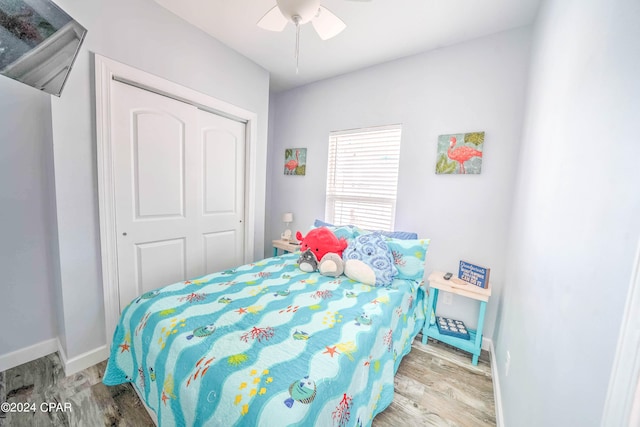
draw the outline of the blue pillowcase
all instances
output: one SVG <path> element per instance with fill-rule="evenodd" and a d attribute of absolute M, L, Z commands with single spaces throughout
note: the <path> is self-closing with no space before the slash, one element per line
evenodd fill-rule
<path fill-rule="evenodd" d="M 355 227 L 351 226 L 342 226 L 326 225 L 321 221 L 316 220 L 316 222 L 312 228 L 326 227 L 333 232 L 335 236 L 339 239 L 343 238 L 347 240 L 347 241 L 357 236 Z M 317 225 L 320 223 L 322 225 Z"/>
<path fill-rule="evenodd" d="M 318 219 L 314 220 L 314 227 L 319 227 L 323 226 L 328 227 L 334 227 L 339 228 L 348 227 L 353 228 L 357 235 L 364 233 L 358 231 L 361 230 L 367 232 L 376 232 L 386 237 L 401 239 L 405 240 L 409 239 L 418 239 L 417 233 L 412 232 L 394 231 L 384 231 L 380 230 L 374 231 L 360 229 L 357 227 L 349 225 L 350 226 L 336 226 Z M 340 237 L 344 237 L 348 239 L 353 236 L 348 237 L 344 236 L 338 236 L 336 233 L 336 236 Z"/>
<path fill-rule="evenodd" d="M 385 241 L 385 238 L 378 233 L 368 233 L 356 237 L 350 241 L 348 246 L 343 253 L 343 258 L 346 263 L 349 260 L 359 260 L 371 267 L 375 275 L 375 286 L 386 286 L 391 284 L 398 271 L 394 265 L 394 261 L 388 246 Z"/>
<path fill-rule="evenodd" d="M 424 266 L 426 254 L 431 239 L 421 239 L 407 240 L 387 238 L 386 242 L 392 256 L 394 264 L 398 271 L 398 278 L 410 279 L 418 281 L 422 280 L 424 273 Z"/>

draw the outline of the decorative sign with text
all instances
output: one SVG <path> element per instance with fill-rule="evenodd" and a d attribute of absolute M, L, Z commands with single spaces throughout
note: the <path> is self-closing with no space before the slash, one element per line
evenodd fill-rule
<path fill-rule="evenodd" d="M 490 269 L 485 267 L 480 266 L 461 260 L 460 262 L 458 276 L 460 279 L 470 284 L 477 286 L 481 288 L 488 288 L 489 284 L 489 277 Z"/>

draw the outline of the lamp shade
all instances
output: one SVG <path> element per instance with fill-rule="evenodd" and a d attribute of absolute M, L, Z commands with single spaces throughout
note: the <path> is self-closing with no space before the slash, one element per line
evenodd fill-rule
<path fill-rule="evenodd" d="M 293 222 L 293 213 L 289 212 L 285 213 L 284 213 L 282 217 L 282 222 L 286 223 L 290 223 Z"/>

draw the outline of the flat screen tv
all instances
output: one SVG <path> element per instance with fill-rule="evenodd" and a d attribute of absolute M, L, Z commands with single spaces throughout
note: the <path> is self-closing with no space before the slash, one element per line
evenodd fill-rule
<path fill-rule="evenodd" d="M 79 24 L 55 4 L 48 0 L 0 0 L 0 74 L 1 74 L 56 96 L 60 95 L 86 33 L 86 29 Z"/>

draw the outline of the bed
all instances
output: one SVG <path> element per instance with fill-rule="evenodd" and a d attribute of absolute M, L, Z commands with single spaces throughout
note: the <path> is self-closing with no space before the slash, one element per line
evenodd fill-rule
<path fill-rule="evenodd" d="M 375 415 L 387 407 L 393 399 L 394 377 L 402 357 L 410 351 L 412 342 L 424 322 L 424 298 L 419 279 L 395 278 L 390 286 L 374 287 L 341 276 L 331 277 L 304 272 L 297 267 L 298 254 L 286 254 L 195 279 L 173 284 L 139 296 L 124 309 L 114 335 L 110 356 L 103 380 L 108 386 L 131 382 L 148 407 L 154 412 L 159 425 L 264 426 L 296 425 L 341 426 L 369 426 Z"/>

